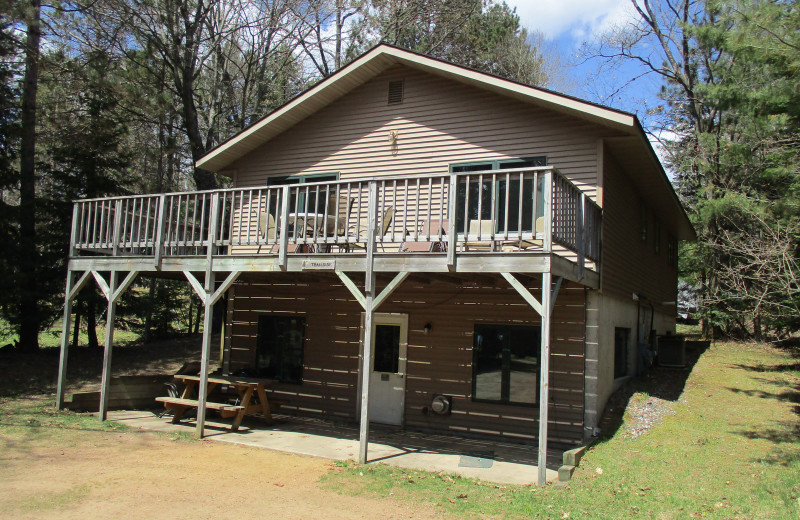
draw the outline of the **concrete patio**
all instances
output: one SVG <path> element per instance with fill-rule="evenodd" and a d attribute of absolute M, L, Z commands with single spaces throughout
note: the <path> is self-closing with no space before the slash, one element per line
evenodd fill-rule
<path fill-rule="evenodd" d="M 404 468 L 447 473 L 494 483 L 532 485 L 538 480 L 537 451 L 535 446 L 470 439 L 454 436 L 410 432 L 372 424 L 369 447 L 369 463 L 382 463 Z M 206 422 L 205 439 L 336 460 L 354 460 L 358 452 L 358 429 L 354 426 L 315 419 L 281 415 L 275 415 L 275 425 L 265 425 L 257 419 L 245 420 L 237 432 L 230 432 L 226 423 Z M 169 416 L 159 417 L 154 411 L 110 411 L 107 418 L 135 429 L 165 433 L 178 432 L 193 433 L 195 424 L 192 420 L 173 425 Z M 547 482 L 555 482 L 558 478 L 558 469 L 562 461 L 562 451 L 550 450 L 548 454 Z"/>

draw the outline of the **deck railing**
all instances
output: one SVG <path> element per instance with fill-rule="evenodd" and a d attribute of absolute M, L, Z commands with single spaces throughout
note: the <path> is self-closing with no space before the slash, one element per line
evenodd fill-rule
<path fill-rule="evenodd" d="M 376 251 L 434 252 L 453 251 L 465 252 L 572 251 L 580 260 L 600 261 L 601 209 L 553 166 L 444 174 L 389 177 L 355 180 L 80 200 L 75 202 L 71 242 L 73 255 L 89 252 L 120 256 L 151 256 L 157 260 L 165 256 L 188 256 L 255 254 L 354 252 L 365 251 L 370 218 L 374 218 Z"/>

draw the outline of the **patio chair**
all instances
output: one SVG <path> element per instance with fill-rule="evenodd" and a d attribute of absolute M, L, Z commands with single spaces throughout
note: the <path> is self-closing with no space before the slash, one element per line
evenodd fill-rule
<path fill-rule="evenodd" d="M 274 240 L 277 236 L 277 229 L 276 222 L 272 214 L 264 212 L 260 215 L 259 222 L 260 237 L 268 241 L 268 242 Z M 277 254 L 281 248 L 277 241 L 273 244 L 266 244 L 267 247 L 266 254 Z M 294 253 L 298 251 L 298 244 L 287 244 L 287 253 Z M 258 253 L 260 253 L 263 244 L 259 244 Z"/>
<path fill-rule="evenodd" d="M 428 241 L 406 241 L 401 244 L 400 248 L 400 252 L 441 252 L 447 250 L 447 244 L 444 240 L 445 236 L 448 232 L 449 224 L 448 220 L 431 219 L 423 222 L 422 228 L 420 234 L 428 237 Z M 440 235 L 442 240 L 439 240 Z"/>
<path fill-rule="evenodd" d="M 351 225 L 348 231 L 351 236 L 357 234 L 357 242 L 350 244 L 355 248 L 366 249 L 368 222 L 363 219 L 359 219 L 357 224 Z M 379 236 L 384 236 L 387 232 L 393 217 L 394 210 L 393 206 L 388 206 L 384 213 L 378 230 Z"/>
<path fill-rule="evenodd" d="M 524 240 L 504 241 L 502 244 L 502 251 L 526 250 L 532 248 L 537 248 L 543 246 L 543 241 L 539 239 L 535 239 L 531 240 Z M 535 232 L 537 235 L 544 232 L 544 217 L 538 217 L 535 223 Z"/>
<path fill-rule="evenodd" d="M 469 221 L 468 236 L 478 236 L 480 240 L 473 240 L 465 239 L 464 246 L 464 251 L 495 251 L 497 246 L 497 240 L 488 239 L 494 235 L 494 220 L 482 220 L 473 219 Z"/>

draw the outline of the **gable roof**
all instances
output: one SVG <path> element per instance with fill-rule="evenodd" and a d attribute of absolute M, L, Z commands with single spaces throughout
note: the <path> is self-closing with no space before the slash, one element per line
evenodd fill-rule
<path fill-rule="evenodd" d="M 196 167 L 219 172 L 241 157 L 258 148 L 276 136 L 393 66 L 402 65 L 529 103 L 619 131 L 633 138 L 652 166 L 661 174 L 662 180 L 657 190 L 664 194 L 663 187 L 667 188 L 675 205 L 669 213 L 678 216 L 680 230 L 679 239 L 694 239 L 694 231 L 681 205 L 636 116 L 632 114 L 545 89 L 527 85 L 470 69 L 387 44 L 381 43 L 332 75 L 297 96 L 252 125 L 215 147 L 197 161 Z"/>

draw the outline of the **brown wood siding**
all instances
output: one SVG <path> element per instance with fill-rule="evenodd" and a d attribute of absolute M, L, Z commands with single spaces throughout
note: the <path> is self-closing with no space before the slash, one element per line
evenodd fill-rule
<path fill-rule="evenodd" d="M 468 282 L 461 284 L 445 281 L 424 282 L 407 280 L 378 311 L 409 314 L 407 381 L 404 424 L 409 427 L 466 434 L 489 434 L 521 440 L 534 440 L 537 436 L 538 408 L 472 402 L 472 338 L 475 323 L 540 323 L 539 316 L 499 276 L 495 284 Z M 319 278 L 310 284 L 265 282 L 238 283 L 235 292 L 230 358 L 232 371 L 249 366 L 254 362 L 258 316 L 265 313 L 275 313 L 306 316 L 306 334 L 303 385 L 282 384 L 276 389 L 291 410 L 334 418 L 356 419 L 361 308 L 336 278 Z M 568 282 L 561 289 L 553 314 L 551 367 L 550 440 L 556 444 L 571 445 L 582 442 L 583 419 L 585 304 L 585 288 Z M 454 399 L 452 415 L 444 417 L 422 413 L 434 394 L 452 395 Z M 528 285 L 535 294 L 541 294 L 534 281 Z M 426 323 L 432 323 L 432 331 L 426 335 L 423 330 Z"/>
<path fill-rule="evenodd" d="M 546 155 L 549 164 L 554 165 L 594 197 L 597 174 L 597 139 L 614 133 L 608 129 L 470 86 L 396 65 L 288 130 L 232 165 L 237 187 L 265 185 L 269 176 L 331 172 L 340 172 L 342 179 L 372 177 L 382 175 L 447 173 L 452 163 Z M 387 105 L 388 82 L 396 79 L 404 79 L 404 100 L 401 104 Z M 399 131 L 396 154 L 392 150 L 388 139 L 389 131 Z"/>
<path fill-rule="evenodd" d="M 674 302 L 677 296 L 677 269 L 668 263 L 667 239 L 675 234 L 674 228 L 670 228 L 667 219 L 662 216 L 660 237 L 661 249 L 657 255 L 654 250 L 653 207 L 648 207 L 648 228 L 646 241 L 641 241 L 640 212 L 641 198 L 633 184 L 621 170 L 612 157 L 607 155 L 604 161 L 602 250 L 601 271 L 601 289 L 615 294 L 629 300 L 634 292 L 647 298 L 652 302 Z"/>

